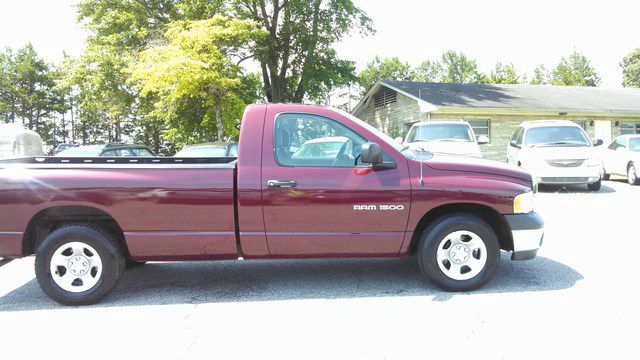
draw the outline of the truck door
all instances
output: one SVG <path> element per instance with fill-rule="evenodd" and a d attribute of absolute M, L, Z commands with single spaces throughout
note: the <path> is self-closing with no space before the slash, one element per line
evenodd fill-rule
<path fill-rule="evenodd" d="M 268 246 L 273 257 L 366 256 L 392 256 L 398 254 L 405 235 L 410 207 L 410 184 L 406 160 L 399 152 L 394 154 L 397 168 L 377 171 L 358 161 L 362 145 L 370 140 L 345 125 L 349 123 L 345 116 L 340 123 L 331 117 L 332 112 L 323 115 L 296 113 L 267 113 L 264 132 L 262 167 L 263 210 Z"/>

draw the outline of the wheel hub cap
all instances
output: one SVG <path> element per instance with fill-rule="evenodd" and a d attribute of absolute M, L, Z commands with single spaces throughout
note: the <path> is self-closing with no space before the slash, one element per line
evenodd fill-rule
<path fill-rule="evenodd" d="M 90 269 L 89 265 L 89 261 L 86 257 L 82 256 L 73 256 L 69 261 L 68 267 L 72 274 L 80 276 L 85 275 Z"/>
<path fill-rule="evenodd" d="M 466 262 L 469 259 L 470 255 L 470 251 L 468 247 L 463 244 L 457 244 L 452 247 L 449 253 L 449 256 L 450 260 L 457 264 L 461 264 Z"/>

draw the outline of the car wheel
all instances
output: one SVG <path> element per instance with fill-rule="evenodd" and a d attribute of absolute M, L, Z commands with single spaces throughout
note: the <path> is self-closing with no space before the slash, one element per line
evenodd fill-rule
<path fill-rule="evenodd" d="M 589 184 L 587 184 L 588 190 L 594 192 L 599 191 L 601 187 L 602 181 L 603 180 L 598 180 L 597 182 Z"/>
<path fill-rule="evenodd" d="M 417 250 L 419 266 L 424 275 L 442 289 L 449 291 L 468 291 L 478 289 L 487 283 L 496 272 L 500 258 L 500 250 L 497 236 L 492 228 L 485 222 L 477 217 L 464 214 L 453 214 L 442 217 L 435 221 L 424 231 Z"/>
<path fill-rule="evenodd" d="M 637 173 L 634 163 L 631 163 L 628 167 L 628 171 L 627 175 L 628 179 L 628 183 L 632 185 L 636 185 L 640 184 Z"/>
<path fill-rule="evenodd" d="M 99 227 L 89 224 L 75 224 L 61 227 L 49 234 L 38 247 L 35 264 L 36 278 L 41 288 L 50 298 L 64 305 L 84 305 L 96 303 L 103 298 L 113 289 L 124 270 L 125 261 L 122 250 L 117 241 L 116 237 Z"/>

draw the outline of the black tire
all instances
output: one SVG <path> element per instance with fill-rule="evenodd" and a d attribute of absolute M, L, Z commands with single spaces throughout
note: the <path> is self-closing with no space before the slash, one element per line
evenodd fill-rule
<path fill-rule="evenodd" d="M 38 247 L 35 262 L 35 269 L 37 281 L 44 292 L 52 299 L 64 305 L 84 305 L 93 304 L 104 298 L 115 286 L 124 271 L 125 257 L 116 237 L 99 227 L 91 224 L 74 224 L 61 227 L 49 234 Z M 65 290 L 56 283 L 51 274 L 50 265 L 52 257 L 56 251 L 65 244 L 72 242 L 78 242 L 89 245 L 97 252 L 102 263 L 102 270 L 96 284 L 91 288 L 81 292 L 73 292 Z"/>
<path fill-rule="evenodd" d="M 599 180 L 596 182 L 591 184 L 587 184 L 588 190 L 592 192 L 596 192 L 600 190 L 601 189 L 602 181 L 603 180 Z"/>
<path fill-rule="evenodd" d="M 640 180 L 638 177 L 637 168 L 636 168 L 634 163 L 630 163 L 627 170 L 627 175 L 628 183 L 631 185 L 638 185 L 640 184 Z"/>
<path fill-rule="evenodd" d="M 493 276 L 497 270 L 500 259 L 500 250 L 498 238 L 493 229 L 481 219 L 475 216 L 464 214 L 451 214 L 439 218 L 426 228 L 422 235 L 417 251 L 419 266 L 424 275 L 439 287 L 447 291 L 452 291 L 456 292 L 476 290 L 486 284 Z M 483 269 L 475 276 L 466 280 L 456 280 L 446 275 L 440 268 L 437 262 L 437 248 L 449 233 L 460 230 L 465 230 L 477 234 L 485 245 L 487 250 L 487 258 Z"/>
<path fill-rule="evenodd" d="M 135 261 L 128 258 L 126 258 L 125 261 L 125 268 L 128 269 L 140 267 L 146 264 L 146 261 Z"/>

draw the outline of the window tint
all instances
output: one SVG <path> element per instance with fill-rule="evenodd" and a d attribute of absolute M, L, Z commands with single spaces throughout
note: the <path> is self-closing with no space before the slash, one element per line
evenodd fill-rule
<path fill-rule="evenodd" d="M 275 120 L 275 132 L 274 136 L 276 161 L 281 165 L 286 166 L 325 167 L 353 167 L 361 152 L 361 147 L 366 141 L 365 139 L 343 125 L 333 120 L 319 116 L 307 114 L 282 114 Z"/>

